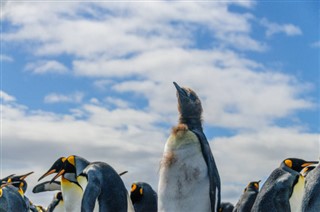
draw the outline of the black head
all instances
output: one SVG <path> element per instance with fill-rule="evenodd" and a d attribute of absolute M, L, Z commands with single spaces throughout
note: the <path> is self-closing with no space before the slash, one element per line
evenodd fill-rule
<path fill-rule="evenodd" d="M 144 194 L 143 188 L 140 183 L 133 183 L 131 187 L 130 197 L 133 205 L 134 204 L 137 202 L 141 201 L 141 200 L 143 196 L 143 192 Z"/>
<path fill-rule="evenodd" d="M 57 194 L 56 192 L 55 199 L 56 199 L 60 201 L 63 200 L 62 192 L 58 192 Z"/>
<path fill-rule="evenodd" d="M 5 184 L 9 181 L 8 180 L 14 176 L 16 175 L 14 174 L 12 174 L 8 176 L 1 179 L 0 180 L 0 185 Z"/>
<path fill-rule="evenodd" d="M 175 85 L 177 91 L 178 105 L 178 109 L 181 117 L 185 119 L 193 118 L 197 119 L 201 119 L 202 111 L 202 107 L 201 102 L 199 98 L 195 92 L 192 89 L 188 88 L 181 87 L 175 82 L 172 83 Z"/>
<path fill-rule="evenodd" d="M 250 182 L 244 190 L 244 192 L 249 191 L 257 191 L 258 193 L 259 189 L 259 183 L 262 181 L 258 180 L 260 181 L 254 181 Z"/>
<path fill-rule="evenodd" d="M 289 168 L 297 172 L 301 172 L 301 171 L 303 168 L 313 164 L 317 164 L 319 162 L 317 161 L 306 161 L 302 159 L 296 158 L 289 158 L 285 159 L 282 163 L 281 166 L 284 166 Z"/>
<path fill-rule="evenodd" d="M 75 156 L 73 155 L 65 159 L 63 163 L 61 168 L 57 174 L 57 175 L 54 176 L 51 181 L 52 182 L 62 175 L 72 174 L 72 176 L 74 176 L 76 175 L 76 171 Z"/>
<path fill-rule="evenodd" d="M 23 193 L 25 193 L 27 189 L 27 181 L 26 183 L 25 178 L 34 173 L 35 172 L 31 172 L 21 175 L 14 175 L 11 177 L 9 177 L 7 182 L 9 183 L 13 183 L 13 187 L 14 186 L 18 188 L 22 189 Z"/>
<path fill-rule="evenodd" d="M 67 160 L 66 159 L 65 157 L 60 157 L 60 158 L 56 160 L 49 170 L 38 179 L 38 181 L 39 181 L 45 177 L 49 175 L 54 173 L 58 173 L 61 168 L 63 167 L 63 163 Z"/>

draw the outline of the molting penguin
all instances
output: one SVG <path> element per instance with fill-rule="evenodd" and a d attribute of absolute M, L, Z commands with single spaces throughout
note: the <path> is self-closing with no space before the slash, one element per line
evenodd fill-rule
<path fill-rule="evenodd" d="M 77 180 L 75 174 L 68 173 L 61 173 L 61 189 L 64 202 L 65 211 L 72 212 L 77 212 L 81 211 L 81 203 L 83 194 L 83 190 Z M 68 159 L 64 157 L 60 157 L 60 158 L 56 160 L 49 170 L 39 178 L 39 181 L 50 174 L 57 173 L 64 167 L 64 162 Z M 41 186 L 37 188 L 41 190 Z M 56 187 L 55 183 L 53 186 Z M 51 181 L 51 183 L 53 182 L 55 181 Z M 44 186 L 46 185 L 45 183 Z"/>
<path fill-rule="evenodd" d="M 72 155 L 65 160 L 63 168 L 59 172 L 53 179 L 54 180 L 61 175 L 66 174 L 74 174 L 77 180 L 81 186 L 84 190 L 83 197 L 81 203 L 81 211 L 93 211 L 94 209 L 98 211 L 115 211 L 122 212 L 133 211 L 133 207 L 124 184 L 119 175 L 111 166 L 106 163 L 102 162 L 90 162 L 83 158 L 78 156 Z"/>
<path fill-rule="evenodd" d="M 166 143 L 160 168 L 160 175 L 158 189 L 158 206 L 159 211 L 211 211 L 217 212 L 220 207 L 220 177 L 208 142 L 202 128 L 202 108 L 200 100 L 196 93 L 189 88 L 181 88 L 175 81 L 174 84 L 177 90 L 178 108 L 180 114 L 179 123 L 173 130 Z"/>
<path fill-rule="evenodd" d="M 270 175 L 262 187 L 256 198 L 256 200 L 252 208 L 251 212 L 265 212 L 276 211 L 281 212 L 296 211 L 301 211 L 302 196 L 303 192 L 304 182 L 304 177 L 299 173 L 304 167 L 317 162 L 308 162 L 304 160 L 295 158 L 288 158 L 281 163 L 279 168 L 275 169 Z"/>
<path fill-rule="evenodd" d="M 157 194 L 152 188 L 149 184 L 142 182 L 132 183 L 130 197 L 133 205 L 134 207 L 135 212 L 157 212 Z"/>
<path fill-rule="evenodd" d="M 303 198 L 302 203 L 302 212 L 319 212 L 320 210 L 320 166 L 319 164 L 315 167 L 306 167 L 303 173 L 307 173 L 305 180 L 305 186 Z M 310 171 L 308 170 L 313 169 Z"/>
<path fill-rule="evenodd" d="M 233 208 L 233 212 L 246 212 L 251 211 L 251 209 L 254 203 L 256 198 L 259 191 L 259 185 L 260 181 L 253 181 L 255 182 L 250 182 L 244 190 L 244 191 L 234 209 Z"/>

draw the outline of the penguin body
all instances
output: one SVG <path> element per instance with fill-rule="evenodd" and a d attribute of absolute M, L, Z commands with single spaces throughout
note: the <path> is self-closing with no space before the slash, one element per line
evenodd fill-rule
<path fill-rule="evenodd" d="M 53 180 L 60 176 L 61 173 L 75 174 L 77 181 L 81 186 L 84 191 L 81 203 L 81 211 L 121 211 L 125 212 L 133 210 L 133 207 L 130 200 L 126 189 L 123 182 L 118 174 L 111 166 L 106 163 L 100 162 L 93 162 L 91 163 L 85 159 L 81 157 L 72 155 L 68 157 L 64 164 L 62 171 L 56 175 Z M 66 200 L 64 196 L 65 205 L 67 200 Z"/>
<path fill-rule="evenodd" d="M 61 170 L 67 158 L 63 157 L 60 157 L 60 158 L 56 160 L 49 170 L 39 178 L 39 180 L 51 174 L 56 173 L 60 174 L 61 178 L 61 188 L 63 199 L 64 207 L 66 212 L 77 212 L 81 211 L 81 203 L 83 194 L 83 190 L 77 181 L 76 176 L 75 174 L 69 173 L 62 173 Z M 39 187 L 36 189 L 40 188 L 41 189 L 46 189 L 44 188 Z M 52 179 L 51 183 L 54 182 Z M 42 185 L 45 186 L 46 184 Z"/>
<path fill-rule="evenodd" d="M 22 197 L 17 188 L 11 185 L 6 185 L 8 186 L 1 187 L 0 190 L 0 211 L 3 212 L 10 212 L 8 211 L 17 212 L 27 212 L 29 211 L 29 207 L 28 207 L 24 198 Z"/>
<path fill-rule="evenodd" d="M 254 204 L 252 208 L 252 212 L 266 212 L 273 211 L 286 212 L 296 210 L 302 210 L 300 209 L 302 199 L 296 198 L 300 194 L 295 194 L 295 186 L 301 187 L 301 181 L 302 177 L 299 172 L 306 166 L 314 162 L 308 162 L 301 159 L 294 158 L 290 158 L 285 160 L 281 163 L 280 167 L 274 170 L 270 175 L 264 184 L 257 196 Z M 295 198 L 295 200 L 296 201 L 290 201 L 291 197 Z"/>
<path fill-rule="evenodd" d="M 251 209 L 254 203 L 256 198 L 259 191 L 259 182 L 261 181 L 253 181 L 255 182 L 250 182 L 248 185 L 245 189 L 239 200 L 233 210 L 233 212 L 246 212 L 251 211 Z"/>
<path fill-rule="evenodd" d="M 132 183 L 130 197 L 133 205 L 134 207 L 134 211 L 137 212 L 157 212 L 157 194 L 152 188 L 149 184 L 142 182 Z"/>
<path fill-rule="evenodd" d="M 305 182 L 305 186 L 303 198 L 302 203 L 302 212 L 319 212 L 320 210 L 320 166 L 318 165 L 306 175 Z"/>
<path fill-rule="evenodd" d="M 173 130 L 166 143 L 161 164 L 158 191 L 158 201 L 159 211 L 212 211 L 216 212 L 220 207 L 220 177 L 208 142 L 202 128 L 202 108 L 200 100 L 194 91 L 188 88 L 181 88 L 178 84 L 173 82 L 177 90 L 178 104 L 178 109 L 180 114 L 179 123 Z"/>

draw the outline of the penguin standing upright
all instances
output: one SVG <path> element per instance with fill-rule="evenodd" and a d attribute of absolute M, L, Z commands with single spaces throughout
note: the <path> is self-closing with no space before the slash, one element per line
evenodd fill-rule
<path fill-rule="evenodd" d="M 303 198 L 302 203 L 302 212 L 319 212 L 320 210 L 320 164 L 319 164 L 315 167 L 306 167 L 306 170 L 303 171 L 307 172 L 307 174 L 305 180 L 305 186 Z M 313 169 L 310 172 L 309 169 Z"/>
<path fill-rule="evenodd" d="M 160 173 L 158 189 L 158 211 L 209 211 L 216 212 L 220 207 L 220 177 L 208 142 L 202 128 L 202 108 L 200 100 L 196 93 L 189 88 L 181 88 L 175 81 L 174 84 L 177 90 L 178 108 L 180 114 L 179 123 L 173 130 L 166 143 L 160 168 Z"/>
<path fill-rule="evenodd" d="M 5 183 L 7 184 L 2 184 L 0 188 L 0 211 L 3 212 L 28 212 L 29 210 L 29 206 L 27 205 L 25 200 L 19 191 L 18 191 L 20 188 L 19 189 L 9 183 Z"/>
<path fill-rule="evenodd" d="M 47 210 L 47 212 L 65 212 L 64 202 L 63 199 L 62 192 L 57 192 L 59 193 L 56 193 L 52 201 L 48 207 Z"/>
<path fill-rule="evenodd" d="M 234 206 L 233 212 L 246 212 L 251 211 L 251 209 L 254 203 L 256 198 L 259 191 L 259 185 L 260 181 L 253 181 L 248 184 L 244 191 L 235 207 Z"/>
<path fill-rule="evenodd" d="M 270 175 L 262 187 L 256 198 L 256 199 L 251 211 L 254 212 L 266 212 L 275 211 L 280 212 L 301 211 L 302 197 L 303 192 L 304 180 L 303 176 L 299 173 L 303 168 L 311 164 L 316 163 L 312 161 L 308 162 L 304 160 L 295 158 L 288 158 L 281 163 L 279 168 L 275 169 Z"/>
<path fill-rule="evenodd" d="M 157 194 L 148 183 L 141 182 L 137 182 L 132 184 L 131 189 L 130 197 L 133 205 L 134 207 L 135 212 L 157 212 Z"/>
<path fill-rule="evenodd" d="M 84 191 L 81 203 L 81 211 L 91 212 L 95 210 L 96 211 L 114 211 L 121 212 L 134 211 L 132 204 L 124 184 L 119 175 L 111 166 L 106 163 L 102 162 L 93 162 L 91 163 L 85 159 L 79 156 L 71 155 L 66 159 L 62 168 L 56 176 L 51 180 L 54 180 L 62 175 L 70 174 L 75 175 L 77 180 L 81 186 Z"/>
<path fill-rule="evenodd" d="M 81 209 L 81 203 L 83 194 L 83 190 L 77 180 L 75 174 L 60 174 L 62 175 L 61 180 L 61 189 L 64 202 L 65 211 L 68 212 L 79 212 Z M 39 178 L 39 181 L 50 174 L 57 173 L 62 169 L 67 158 L 63 157 L 61 157 L 55 161 L 48 171 Z M 52 188 L 45 183 L 42 185 L 47 185 L 48 189 L 57 187 L 56 183 L 54 183 Z M 36 188 L 41 190 L 41 187 Z M 47 188 L 42 188 L 45 189 Z"/>

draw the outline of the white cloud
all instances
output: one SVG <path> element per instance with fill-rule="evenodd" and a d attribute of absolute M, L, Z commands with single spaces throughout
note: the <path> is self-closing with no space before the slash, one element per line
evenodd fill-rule
<path fill-rule="evenodd" d="M 118 108 L 128 108 L 130 107 L 130 103 L 128 101 L 118 98 L 111 97 L 107 97 L 105 100 L 107 103 L 117 107 Z"/>
<path fill-rule="evenodd" d="M 80 92 L 77 92 L 69 95 L 53 93 L 49 94 L 46 97 L 45 95 L 44 102 L 47 103 L 58 103 L 65 102 L 76 103 L 80 103 L 82 100 L 84 96 L 84 94 Z"/>
<path fill-rule="evenodd" d="M 15 60 L 13 58 L 9 56 L 4 54 L 0 54 L 0 61 L 8 62 L 12 62 Z"/>
<path fill-rule="evenodd" d="M 35 74 L 40 74 L 55 73 L 62 74 L 67 72 L 68 70 L 68 68 L 60 62 L 52 60 L 43 60 L 41 61 L 40 61 L 29 63 L 25 66 L 25 70 L 29 71 Z"/>
<path fill-rule="evenodd" d="M 302 32 L 300 28 L 299 27 L 292 24 L 279 24 L 268 21 L 266 18 L 263 18 L 260 22 L 262 26 L 266 27 L 266 36 L 270 37 L 275 34 L 279 33 L 283 33 L 289 36 L 302 35 Z"/>
<path fill-rule="evenodd" d="M 16 101 L 15 97 L 12 96 L 1 90 L 0 91 L 0 98 L 5 102 L 11 102 Z"/>

